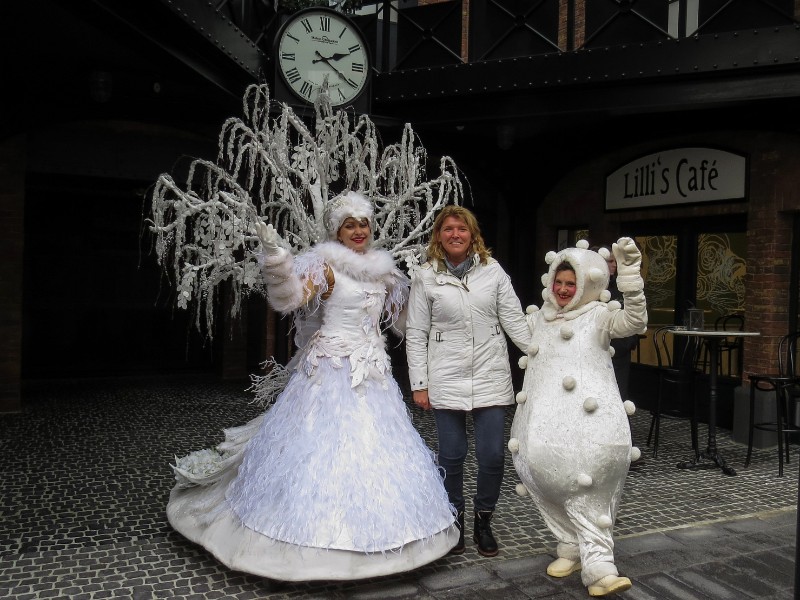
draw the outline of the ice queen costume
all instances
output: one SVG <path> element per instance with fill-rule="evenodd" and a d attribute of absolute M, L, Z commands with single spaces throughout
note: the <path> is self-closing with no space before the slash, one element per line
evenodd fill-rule
<path fill-rule="evenodd" d="M 391 370 L 382 330 L 385 325 L 401 326 L 401 310 L 408 296 L 409 282 L 387 251 L 373 248 L 358 254 L 335 240 L 317 244 L 296 258 L 282 247 L 261 257 L 270 303 L 281 312 L 294 311 L 299 350 L 289 365 L 288 384 L 268 411 L 242 427 L 225 430 L 226 440 L 214 450 L 201 451 L 179 461 L 175 468 L 179 483 L 172 491 L 166 513 L 172 526 L 190 540 L 202 545 L 229 568 L 284 581 L 350 580 L 410 570 L 444 556 L 457 540 L 453 512 L 432 454 L 414 428 Z M 328 232 L 332 240 L 346 216 L 372 217 L 371 203 L 351 192 L 335 205 Z M 207 474 L 199 476 L 195 462 L 208 459 Z"/>
<path fill-rule="evenodd" d="M 527 310 L 532 337 L 527 356 L 522 358 L 519 365 L 526 369 L 523 389 L 517 396 L 518 405 L 512 425 L 509 446 L 521 484 L 517 486 L 518 493 L 531 495 L 546 523 L 558 540 L 556 566 L 561 572 L 548 569 L 548 574 L 560 577 L 581 569 L 582 580 L 591 595 L 604 595 L 622 580 L 630 588 L 628 578 L 620 578 L 614 562 L 612 528 L 630 461 L 639 457 L 638 448 L 632 448 L 627 416 L 636 409 L 630 401 L 621 402 L 611 359 L 610 339 L 644 332 L 647 323 L 646 304 L 639 268 L 641 256 L 633 241 L 624 237 L 613 247 L 618 264 L 618 286 L 624 297 L 624 310 L 617 301 L 609 302 L 608 271 L 604 255 L 588 250 L 584 240 L 576 247 L 548 253 L 549 272 L 542 277 L 544 302 L 541 311 L 534 306 Z M 565 308 L 559 308 L 553 290 L 556 268 L 566 260 L 575 270 L 577 291 Z"/>

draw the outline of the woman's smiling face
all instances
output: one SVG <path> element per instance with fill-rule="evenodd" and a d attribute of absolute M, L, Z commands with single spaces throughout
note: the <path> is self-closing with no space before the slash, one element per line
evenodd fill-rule
<path fill-rule="evenodd" d="M 453 216 L 448 216 L 443 222 L 438 236 L 438 240 L 442 247 L 448 259 L 452 264 L 457 265 L 464 261 L 469 254 L 472 244 L 472 235 L 465 221 L 460 218 Z"/>
<path fill-rule="evenodd" d="M 564 308 L 571 301 L 575 294 L 577 289 L 576 276 L 574 271 L 570 269 L 566 269 L 556 273 L 553 285 L 553 290 L 559 307 Z"/>
<path fill-rule="evenodd" d="M 338 241 L 350 249 L 356 252 L 363 253 L 367 250 L 372 234 L 369 220 L 365 218 L 361 219 L 357 219 L 353 217 L 348 217 L 342 224 L 339 229 L 337 236 Z"/>

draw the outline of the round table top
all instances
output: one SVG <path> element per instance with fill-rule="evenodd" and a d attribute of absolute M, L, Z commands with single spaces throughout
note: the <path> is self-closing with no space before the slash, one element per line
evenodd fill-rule
<path fill-rule="evenodd" d="M 677 327 L 670 330 L 674 335 L 679 335 L 705 337 L 735 337 L 756 336 L 760 336 L 760 332 L 744 331 L 705 330 L 690 330 L 683 328 Z"/>

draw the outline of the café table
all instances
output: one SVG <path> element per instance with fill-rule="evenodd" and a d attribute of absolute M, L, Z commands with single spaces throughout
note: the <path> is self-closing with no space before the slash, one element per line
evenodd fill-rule
<path fill-rule="evenodd" d="M 752 337 L 759 336 L 760 332 L 711 330 L 693 330 L 677 327 L 670 331 L 677 336 L 696 337 L 705 340 L 708 346 L 710 362 L 709 385 L 709 395 L 708 438 L 706 450 L 697 454 L 692 460 L 679 462 L 677 467 L 683 469 L 697 469 L 720 468 L 725 475 L 736 476 L 736 471 L 726 463 L 718 451 L 716 441 L 716 427 L 717 375 L 719 354 L 718 350 L 720 340 L 730 337 Z"/>

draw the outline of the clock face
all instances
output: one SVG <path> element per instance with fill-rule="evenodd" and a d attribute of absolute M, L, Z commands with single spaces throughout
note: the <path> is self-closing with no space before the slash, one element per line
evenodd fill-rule
<path fill-rule="evenodd" d="M 277 53 L 279 69 L 288 87 L 299 97 L 309 102 L 315 101 L 326 75 L 328 80 L 328 89 L 332 105 L 337 106 L 347 104 L 359 96 L 366 86 L 370 68 L 368 50 L 361 35 L 352 23 L 342 15 L 331 10 L 311 9 L 294 15 L 279 34 Z"/>

